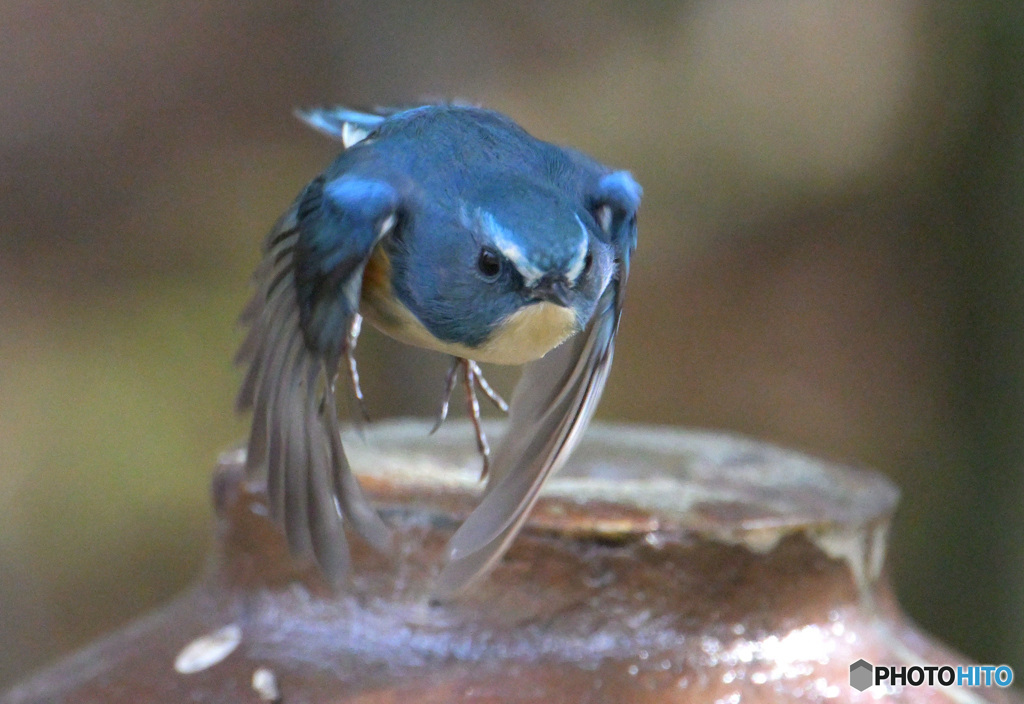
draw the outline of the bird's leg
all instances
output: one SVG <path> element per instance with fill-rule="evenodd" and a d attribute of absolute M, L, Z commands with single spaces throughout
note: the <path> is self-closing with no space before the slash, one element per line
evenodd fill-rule
<path fill-rule="evenodd" d="M 453 360 L 445 379 L 445 388 L 442 405 L 436 422 L 429 434 L 433 434 L 442 426 L 448 415 L 450 399 L 455 387 L 457 380 L 457 374 L 463 360 L 453 356 Z"/>
<path fill-rule="evenodd" d="M 477 373 L 480 369 L 473 361 L 462 359 L 462 363 L 464 371 L 464 377 L 468 411 L 475 431 L 478 449 L 482 457 L 482 465 L 481 481 L 487 477 L 489 469 L 490 448 L 481 424 L 480 405 L 476 395 L 478 380 Z"/>
<path fill-rule="evenodd" d="M 436 422 L 429 434 L 434 434 L 441 426 L 446 419 L 449 411 L 450 399 L 456 385 L 459 368 L 470 368 L 474 377 L 476 388 L 480 389 L 491 400 L 495 407 L 504 412 L 508 412 L 508 404 L 491 386 L 484 377 L 478 364 L 471 360 L 454 357 L 446 377 L 442 405 Z"/>
<path fill-rule="evenodd" d="M 437 422 L 430 433 L 436 432 L 447 418 L 451 396 L 457 383 L 458 373 L 461 368 L 463 374 L 468 413 L 474 427 L 478 448 L 483 460 L 483 469 L 481 479 L 486 478 L 489 466 L 490 447 L 482 427 L 479 401 L 476 394 L 477 390 L 482 391 L 498 409 L 504 412 L 508 412 L 508 404 L 491 386 L 485 378 L 478 364 L 474 361 L 453 356 L 453 361 L 446 376 L 443 399 Z"/>
<path fill-rule="evenodd" d="M 353 393 L 359 413 L 353 413 L 353 420 L 358 426 L 360 419 L 370 422 L 370 417 L 365 404 L 365 399 L 361 388 L 355 353 L 358 338 L 361 331 L 362 315 L 355 313 L 346 336 L 345 349 L 348 371 Z"/>
<path fill-rule="evenodd" d="M 481 424 L 479 403 L 475 393 L 477 389 L 481 390 L 500 411 L 508 413 L 509 408 L 508 403 L 493 389 L 484 376 L 478 364 L 471 360 L 462 360 L 464 365 L 468 407 L 476 434 L 478 448 L 482 456 L 483 464 L 481 480 L 486 479 L 489 468 L 490 448 Z"/>

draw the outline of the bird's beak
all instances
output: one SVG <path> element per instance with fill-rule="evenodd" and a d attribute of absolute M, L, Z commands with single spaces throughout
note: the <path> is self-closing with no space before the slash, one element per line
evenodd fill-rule
<path fill-rule="evenodd" d="M 545 276 L 533 287 L 532 291 L 535 298 L 539 300 L 553 303 L 563 307 L 570 308 L 570 290 L 564 278 L 560 276 L 556 277 Z"/>

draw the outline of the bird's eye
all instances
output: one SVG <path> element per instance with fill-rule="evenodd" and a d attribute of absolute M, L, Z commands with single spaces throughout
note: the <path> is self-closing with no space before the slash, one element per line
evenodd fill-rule
<path fill-rule="evenodd" d="M 487 246 L 481 249 L 477 262 L 477 266 L 479 271 L 486 279 L 491 280 L 497 278 L 501 271 L 501 259 L 497 252 Z"/>

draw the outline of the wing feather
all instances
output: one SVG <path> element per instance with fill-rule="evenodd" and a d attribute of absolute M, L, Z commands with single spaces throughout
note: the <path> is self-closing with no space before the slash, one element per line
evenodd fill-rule
<path fill-rule="evenodd" d="M 239 409 L 254 411 L 246 461 L 249 476 L 266 478 L 270 515 L 282 525 L 292 554 L 314 558 L 332 582 L 340 580 L 349 567 L 349 551 L 342 524 L 345 519 L 373 546 L 384 551 L 391 548 L 391 533 L 362 493 L 342 448 L 333 392 L 338 359 L 343 355 L 347 330 L 358 308 L 363 269 L 382 233 L 381 225 L 395 209 L 397 197 L 388 185 L 343 175 L 332 182 L 318 177 L 304 191 L 266 239 L 263 258 L 255 274 L 256 292 L 241 316 L 250 329 L 235 358 L 248 366 L 238 398 Z"/>
<path fill-rule="evenodd" d="M 286 469 L 290 462 L 287 452 L 288 446 L 293 440 L 290 432 L 294 402 L 292 398 L 295 392 L 290 382 L 291 375 L 286 376 L 286 369 L 295 367 L 301 354 L 301 335 L 294 333 L 282 336 L 279 346 L 279 359 L 271 361 L 264 377 L 265 385 L 254 412 L 253 424 L 259 422 L 263 425 L 264 459 L 258 454 L 254 454 L 254 461 L 266 462 L 268 503 L 272 518 L 280 521 L 287 514 L 288 500 L 287 474 Z M 288 379 L 281 384 L 271 380 Z"/>
<path fill-rule="evenodd" d="M 296 382 L 297 372 L 307 362 L 306 355 L 296 345 L 280 378 L 284 382 L 275 387 L 274 401 L 275 421 L 272 425 L 270 436 L 272 442 L 268 470 L 268 484 L 284 483 L 283 516 L 286 537 L 292 554 L 301 557 L 313 557 L 313 543 L 311 529 L 310 487 L 309 468 L 307 463 L 298 463 L 308 452 L 306 438 L 296 431 L 296 421 L 300 420 L 303 406 L 303 391 Z"/>
<path fill-rule="evenodd" d="M 304 367 L 308 365 L 308 355 L 301 354 L 301 342 L 297 336 L 289 343 L 288 362 L 286 369 L 287 385 L 279 389 L 274 404 L 279 411 L 282 427 L 273 429 L 276 436 L 273 446 L 277 458 L 268 465 L 268 501 L 271 508 L 271 515 L 279 520 L 287 514 L 288 478 L 288 467 L 305 467 L 311 444 L 304 435 L 303 415 L 305 391 L 302 375 Z M 305 543 L 301 536 L 289 539 Z M 305 549 L 310 549 L 307 543 Z"/>
<path fill-rule="evenodd" d="M 456 595 L 485 574 L 502 555 L 528 515 L 546 478 L 560 467 L 574 448 L 592 416 L 604 386 L 612 359 L 618 314 L 615 291 L 610 287 L 602 299 L 603 306 L 586 332 L 557 348 L 525 370 L 513 394 L 508 427 L 491 463 L 492 480 L 482 500 L 452 538 L 446 549 L 448 562 L 434 583 L 434 596 L 445 599 Z"/>
<path fill-rule="evenodd" d="M 301 418 L 301 427 L 310 451 L 308 465 L 309 497 L 312 543 L 315 556 L 325 575 L 333 583 L 338 583 L 348 571 L 350 560 L 349 548 L 343 532 L 342 518 L 330 482 L 330 450 L 325 440 L 318 416 L 316 397 L 315 393 L 307 393 L 304 407 L 299 414 Z M 308 389 L 315 388 L 320 373 L 318 365 L 307 363 L 305 372 Z"/>
<path fill-rule="evenodd" d="M 447 563 L 435 581 L 433 589 L 436 598 L 447 599 L 457 595 L 486 574 L 504 554 L 533 507 L 546 478 L 561 467 L 580 440 L 595 411 L 610 370 L 629 271 L 630 257 L 636 245 L 636 214 L 642 190 L 627 172 L 614 172 L 603 176 L 597 185 L 593 208 L 609 207 L 602 227 L 614 254 L 614 269 L 586 331 L 528 365 L 514 391 L 506 432 L 492 459 L 488 484 L 482 500 L 446 545 Z"/>
<path fill-rule="evenodd" d="M 336 460 L 332 467 L 333 489 L 341 504 L 341 508 L 363 538 L 381 552 L 390 552 L 393 548 L 393 539 L 391 533 L 378 514 L 364 497 L 362 490 L 352 471 L 341 442 L 334 397 L 330 393 L 327 398 L 329 410 L 323 419 L 328 429 L 327 435 L 330 444 L 332 455 Z"/>

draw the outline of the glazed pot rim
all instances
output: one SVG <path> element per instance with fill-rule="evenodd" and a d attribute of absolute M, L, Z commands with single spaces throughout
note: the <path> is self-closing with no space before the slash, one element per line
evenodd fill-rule
<path fill-rule="evenodd" d="M 547 480 L 529 527 L 607 537 L 663 530 L 694 532 L 730 541 L 762 538 L 774 543 L 780 535 L 798 530 L 815 532 L 858 531 L 869 525 L 888 522 L 900 496 L 894 484 L 878 472 L 828 462 L 764 442 L 728 433 L 636 424 L 594 422 L 562 470 Z M 481 465 L 468 421 L 449 422 L 432 435 L 430 422 L 420 419 L 393 419 L 368 424 L 360 433 L 348 427 L 343 433 L 345 448 L 353 468 L 377 503 L 395 505 L 415 499 L 419 509 L 439 497 L 476 501 L 484 486 L 480 479 Z M 487 421 L 484 426 L 493 445 L 499 441 L 505 424 Z M 244 461 L 244 449 L 223 454 L 220 464 L 238 464 Z"/>

